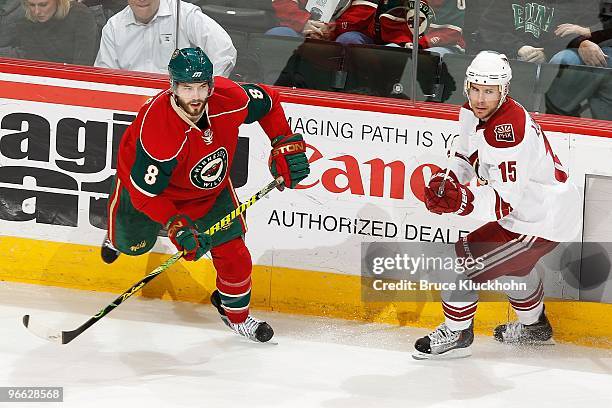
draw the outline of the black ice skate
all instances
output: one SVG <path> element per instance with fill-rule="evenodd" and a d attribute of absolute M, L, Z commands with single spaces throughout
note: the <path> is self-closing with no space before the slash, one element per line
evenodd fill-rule
<path fill-rule="evenodd" d="M 473 321 L 467 329 L 456 331 L 450 330 L 444 322 L 436 328 L 433 332 L 417 340 L 415 344 L 415 351 L 412 356 L 416 360 L 435 359 L 451 359 L 471 356 L 471 351 L 470 346 L 473 342 L 474 338 L 473 329 Z"/>
<path fill-rule="evenodd" d="M 265 322 L 255 318 L 249 315 L 245 321 L 241 323 L 232 323 L 227 317 L 221 305 L 221 298 L 219 293 L 216 289 L 211 295 L 211 304 L 216 307 L 222 320 L 226 326 L 236 333 L 253 341 L 260 342 L 267 342 L 273 337 L 274 333 L 270 325 Z"/>
<path fill-rule="evenodd" d="M 521 345 L 526 344 L 536 345 L 540 344 L 545 345 L 555 344 L 552 338 L 553 330 L 543 310 L 537 322 L 530 325 L 523 324 L 519 321 L 511 322 L 497 326 L 494 330 L 494 336 L 495 340 L 504 343 Z"/>
<path fill-rule="evenodd" d="M 119 257 L 120 253 L 112 244 L 110 240 L 106 234 L 101 248 L 101 256 L 103 261 L 108 264 L 112 263 Z"/>

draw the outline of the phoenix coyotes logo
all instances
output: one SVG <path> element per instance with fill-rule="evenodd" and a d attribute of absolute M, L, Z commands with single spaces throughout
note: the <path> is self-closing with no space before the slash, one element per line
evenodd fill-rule
<path fill-rule="evenodd" d="M 500 142 L 507 142 L 511 143 L 515 141 L 515 139 L 512 124 L 502 124 L 495 126 L 494 131 L 496 140 Z"/>
<path fill-rule="evenodd" d="M 221 147 L 212 153 L 206 156 L 197 163 L 192 169 L 190 175 L 191 181 L 193 185 L 201 189 L 212 189 L 218 186 L 223 180 L 227 172 L 228 162 L 228 154 L 225 148 Z"/>

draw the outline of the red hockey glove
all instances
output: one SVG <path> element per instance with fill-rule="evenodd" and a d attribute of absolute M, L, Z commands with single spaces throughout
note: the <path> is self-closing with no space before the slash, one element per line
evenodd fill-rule
<path fill-rule="evenodd" d="M 191 261 L 195 261 L 199 259 L 212 248 L 212 240 L 210 235 L 203 233 L 199 233 L 196 226 L 188 216 L 179 214 L 172 217 L 168 224 L 168 236 L 177 249 L 184 252 L 184 259 Z"/>
<path fill-rule="evenodd" d="M 459 183 L 455 174 L 451 171 L 444 182 L 445 173 L 441 172 L 434 175 L 425 189 L 425 203 L 428 210 L 437 214 L 449 213 L 453 213 L 464 216 L 470 214 L 473 210 L 473 204 L 474 196 L 467 186 Z M 437 196 L 442 183 L 444 183 L 444 190 L 441 197 Z"/>
<path fill-rule="evenodd" d="M 284 185 L 292 189 L 296 187 L 299 182 L 307 177 L 310 171 L 308 161 L 305 154 L 305 143 L 301 134 L 296 133 L 288 136 L 278 136 L 272 140 L 272 149 L 269 160 L 269 168 L 274 178 L 283 177 Z M 284 189 L 281 186 L 280 190 Z"/>

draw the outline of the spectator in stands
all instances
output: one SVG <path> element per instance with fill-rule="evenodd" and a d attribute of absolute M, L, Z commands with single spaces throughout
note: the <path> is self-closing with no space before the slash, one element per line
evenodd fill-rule
<path fill-rule="evenodd" d="M 15 42 L 16 26 L 17 21 L 23 18 L 24 13 L 21 7 L 21 0 L 0 0 L 0 49 L 11 46 Z"/>
<path fill-rule="evenodd" d="M 313 20 L 304 7 L 308 0 L 275 0 L 273 3 L 282 26 L 269 30 L 266 34 L 298 36 L 302 35 L 308 37 L 327 40 L 334 40 L 343 44 L 372 44 L 393 45 L 411 48 L 413 43 L 413 21 L 414 11 L 406 7 L 406 1 L 392 0 L 383 2 L 341 1 L 332 20 L 333 24 Z M 464 46 L 462 30 L 465 5 L 463 0 L 420 0 L 421 20 L 419 26 L 419 47 L 443 54 L 449 52 L 463 52 Z"/>
<path fill-rule="evenodd" d="M 272 5 L 279 21 L 280 25 L 269 30 L 264 34 L 281 36 L 302 37 L 325 40 L 329 40 L 332 35 L 334 24 L 318 21 L 312 18 L 310 12 L 306 11 L 305 7 L 309 0 L 272 0 Z M 349 5 L 350 1 L 341 1 L 332 19 L 338 17 Z"/>
<path fill-rule="evenodd" d="M 101 67 L 161 73 L 167 73 L 167 63 L 176 47 L 175 39 L 177 0 L 128 0 L 129 6 L 112 17 L 103 28 L 101 42 L 95 65 Z M 233 69 L 236 59 L 236 51 L 228 34 L 221 26 L 202 12 L 200 8 L 190 3 L 180 1 L 180 15 L 178 39 L 178 48 L 201 47 L 213 62 L 215 74 L 227 77 Z"/>
<path fill-rule="evenodd" d="M 602 70 L 568 69 L 562 67 L 557 77 L 546 94 L 546 105 L 548 113 L 576 116 L 580 116 L 580 105 L 585 98 L 589 101 L 592 117 L 597 119 L 612 120 L 612 73 Z M 596 67 L 612 68 L 612 0 L 602 0 L 599 7 L 600 11 L 599 16 L 601 23 L 601 29 L 593 32 L 589 29 L 581 31 L 579 36 L 570 43 L 567 49 L 560 52 L 551 59 L 551 63 L 566 65 L 585 65 Z"/>
<path fill-rule="evenodd" d="M 392 0 L 385 2 L 370 2 L 352 1 L 349 8 L 335 20 L 334 40 L 344 44 L 373 44 L 394 45 L 412 48 L 414 40 L 414 21 L 415 11 L 406 5 L 406 1 Z M 443 54 L 449 52 L 463 52 L 464 44 L 462 33 L 465 5 L 463 0 L 420 0 L 420 17 L 418 33 L 419 41 L 419 47 Z"/>
<path fill-rule="evenodd" d="M 583 27 L 573 24 L 561 24 L 554 33 L 562 37 L 572 36 L 573 37 L 578 36 L 571 41 L 567 49 L 560 51 L 551 58 L 550 63 L 568 65 L 585 65 L 603 67 L 609 67 L 610 56 L 612 56 L 612 44 L 609 33 L 612 28 L 612 0 L 601 0 L 599 8 L 599 19 L 602 25 L 587 27 Z M 596 32 L 595 28 L 600 28 Z"/>
<path fill-rule="evenodd" d="M 22 0 L 25 16 L 17 22 L 15 30 L 15 39 L 9 48 L 2 49 L 3 55 L 34 60 L 86 65 L 92 65 L 96 52 L 96 26 L 93 16 L 86 6 L 69 0 Z"/>
<path fill-rule="evenodd" d="M 569 42 L 578 35 L 574 29 L 587 27 L 597 15 L 595 11 L 598 0 L 581 0 L 580 4 L 574 1 L 566 0 L 540 0 L 536 2 L 528 0 L 492 0 L 481 7 L 486 7 L 481 16 L 478 32 L 478 39 L 474 43 L 474 48 L 467 49 L 470 54 L 475 54 L 483 50 L 495 50 L 504 54 L 513 59 L 537 63 L 542 63 L 547 61 L 558 52 L 566 47 Z"/>

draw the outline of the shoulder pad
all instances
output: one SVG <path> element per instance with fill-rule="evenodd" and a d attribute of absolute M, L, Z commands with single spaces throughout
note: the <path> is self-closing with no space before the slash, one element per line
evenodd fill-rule
<path fill-rule="evenodd" d="M 524 108 L 511 99 L 508 99 L 500 108 L 486 123 L 484 127 L 484 134 L 486 142 L 491 146 L 497 148 L 507 148 L 516 146 L 522 142 L 525 134 L 526 118 L 527 113 Z"/>
<path fill-rule="evenodd" d="M 164 91 L 153 98 L 153 99 L 145 108 L 142 112 L 142 120 L 140 121 L 139 138 L 145 152 L 153 159 L 161 162 L 171 160 L 177 156 L 187 139 L 185 126 L 188 126 L 176 113 L 170 104 L 171 91 Z"/>
<path fill-rule="evenodd" d="M 257 84 L 250 83 L 241 84 L 243 91 L 247 96 L 248 100 L 248 113 L 244 123 L 252 123 L 261 119 L 270 112 L 273 106 L 273 101 L 271 96 L 267 89 Z"/>
<path fill-rule="evenodd" d="M 214 91 L 209 100 L 209 104 L 208 117 L 214 117 L 228 113 L 232 113 L 246 108 L 248 102 L 248 98 L 245 94 L 240 85 L 224 77 L 215 77 L 214 81 Z"/>

